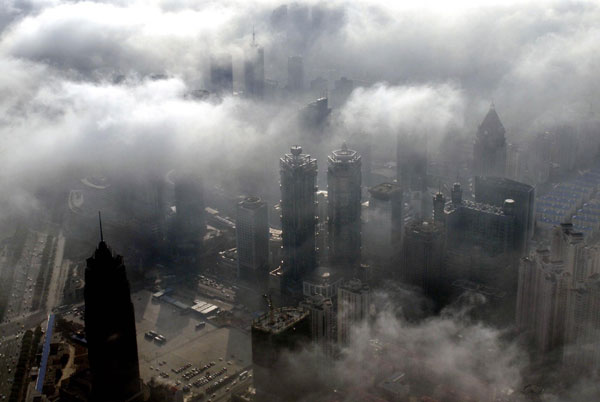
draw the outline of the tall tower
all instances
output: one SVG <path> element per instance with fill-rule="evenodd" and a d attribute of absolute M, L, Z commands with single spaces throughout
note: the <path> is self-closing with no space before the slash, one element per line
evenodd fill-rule
<path fill-rule="evenodd" d="M 233 75 L 232 56 L 229 54 L 222 54 L 218 55 L 212 55 L 210 62 L 210 69 L 211 89 L 216 92 L 227 94 L 232 94 L 233 90 Z"/>
<path fill-rule="evenodd" d="M 255 34 L 253 30 L 253 36 L 251 45 L 246 54 L 244 66 L 245 93 L 249 96 L 255 98 L 262 99 L 264 94 L 264 82 L 265 78 L 264 65 L 264 49 L 257 44 L 255 40 Z"/>
<path fill-rule="evenodd" d="M 437 192 L 433 199 L 434 211 L 434 223 L 436 224 L 443 225 L 445 222 L 445 215 L 444 210 L 446 202 L 445 196 L 441 192 Z"/>
<path fill-rule="evenodd" d="M 290 154 L 285 154 L 280 160 L 281 213 L 283 256 L 283 271 L 285 286 L 289 285 L 290 281 L 295 283 L 300 284 L 305 275 L 310 273 L 316 268 L 316 223 L 317 219 L 316 200 L 316 191 L 317 161 L 309 155 L 303 154 L 301 146 L 292 146 Z"/>
<path fill-rule="evenodd" d="M 403 224 L 402 214 L 403 208 L 403 204 L 402 189 L 395 183 L 381 183 L 369 189 L 370 196 L 369 203 L 366 213 L 366 220 L 364 228 L 364 254 L 367 258 L 369 263 L 374 263 L 385 270 L 394 269 L 399 262 L 401 248 Z"/>
<path fill-rule="evenodd" d="M 360 264 L 361 232 L 361 157 L 356 151 L 348 149 L 344 142 L 341 149 L 332 152 L 328 159 L 328 208 L 329 252 L 331 265 L 340 266 L 351 274 L 354 268 L 358 268 Z"/>
<path fill-rule="evenodd" d="M 269 233 L 267 204 L 257 197 L 246 197 L 244 200 L 238 203 L 236 225 L 237 252 L 238 258 L 238 277 L 246 279 L 258 280 L 260 282 L 266 281 L 266 276 L 268 272 L 269 250 Z"/>
<path fill-rule="evenodd" d="M 201 252 L 203 239 L 206 231 L 203 190 L 202 182 L 199 177 L 189 174 L 183 174 L 176 179 L 174 191 L 176 211 L 175 222 L 175 231 L 174 238 L 176 245 L 177 253 L 181 256 L 189 258 L 193 261 L 197 258 Z"/>
<path fill-rule="evenodd" d="M 303 58 L 300 56 L 290 56 L 288 59 L 288 87 L 290 91 L 295 92 L 301 92 L 304 87 L 304 77 Z"/>
<path fill-rule="evenodd" d="M 94 255 L 87 260 L 84 291 L 85 307 L 85 330 L 88 347 L 89 362 L 92 375 L 92 401 L 119 401 L 134 400 L 140 393 L 140 384 L 134 308 L 130 295 L 130 288 L 122 256 L 114 255 L 102 238 Z"/>
<path fill-rule="evenodd" d="M 505 130 L 501 122 L 493 103 L 483 121 L 478 128 L 475 141 L 473 158 L 474 166 L 474 174 L 480 176 L 488 176 L 505 177 L 506 163 L 506 147 Z"/>

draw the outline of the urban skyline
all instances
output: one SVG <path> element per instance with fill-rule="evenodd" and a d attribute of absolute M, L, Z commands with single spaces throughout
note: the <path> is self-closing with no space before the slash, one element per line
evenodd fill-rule
<path fill-rule="evenodd" d="M 257 401 L 487 401 L 492 402 L 583 401 L 600 399 L 600 296 L 600 133 L 597 24 L 600 6 L 591 0 L 519 2 L 508 0 L 409 3 L 372 0 L 285 3 L 272 0 L 188 2 L 58 2 L 10 2 L 0 13 L 0 177 L 0 399 L 12 402 L 77 401 Z"/>

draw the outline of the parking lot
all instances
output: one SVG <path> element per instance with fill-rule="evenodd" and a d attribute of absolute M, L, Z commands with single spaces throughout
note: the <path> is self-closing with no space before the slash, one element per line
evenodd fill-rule
<path fill-rule="evenodd" d="M 231 378 L 238 374 L 248 370 L 251 364 L 251 348 L 249 335 L 235 328 L 219 328 L 206 319 L 187 313 L 183 314 L 174 306 L 152 300 L 150 291 L 142 291 L 132 294 L 136 316 L 137 338 L 141 377 L 147 382 L 153 377 L 160 377 L 186 390 L 186 397 L 202 393 L 207 395 L 206 400 L 225 400 L 229 398 L 231 390 L 240 385 L 240 378 Z M 166 339 L 163 343 L 152 336 L 146 335 L 150 330 Z M 242 381 L 249 383 L 252 373 L 247 372 Z M 203 321 L 207 323 L 203 327 L 196 325 Z M 214 300 L 206 298 L 206 302 L 214 302 Z M 223 382 L 218 385 L 214 384 L 219 381 Z"/>

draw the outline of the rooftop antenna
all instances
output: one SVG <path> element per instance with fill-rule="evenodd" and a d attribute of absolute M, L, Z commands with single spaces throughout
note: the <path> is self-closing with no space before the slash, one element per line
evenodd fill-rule
<path fill-rule="evenodd" d="M 101 213 L 102 212 L 98 211 L 99 222 L 100 234 L 100 239 L 102 243 L 103 241 L 103 232 L 102 228 Z"/>
<path fill-rule="evenodd" d="M 255 46 L 255 27 L 253 24 L 252 37 L 252 46 Z"/>
<path fill-rule="evenodd" d="M 266 299 L 269 310 L 269 321 L 272 325 L 274 322 L 274 307 L 272 301 L 271 295 L 264 294 L 263 297 L 264 298 Z"/>
<path fill-rule="evenodd" d="M 495 110 L 495 107 L 494 100 L 492 99 L 490 107 L 491 110 Z"/>

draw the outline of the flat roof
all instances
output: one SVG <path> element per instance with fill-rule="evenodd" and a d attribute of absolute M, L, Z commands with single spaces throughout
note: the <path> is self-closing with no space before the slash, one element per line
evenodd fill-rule
<path fill-rule="evenodd" d="M 274 312 L 268 312 L 255 320 L 252 324 L 253 329 L 261 330 L 266 332 L 279 333 L 287 329 L 308 316 L 308 312 L 300 308 L 290 307 L 283 307 L 272 310 Z"/>

